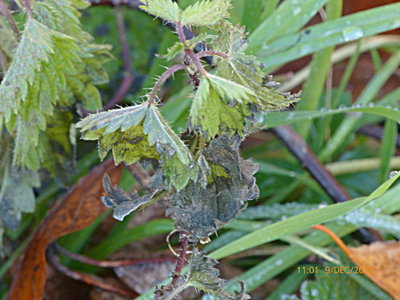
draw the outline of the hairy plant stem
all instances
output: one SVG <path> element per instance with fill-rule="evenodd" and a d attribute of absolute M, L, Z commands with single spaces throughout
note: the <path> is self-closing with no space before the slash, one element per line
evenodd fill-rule
<path fill-rule="evenodd" d="M 170 286 L 174 289 L 177 282 L 181 275 L 182 269 L 185 263 L 189 243 L 189 239 L 186 233 L 182 233 L 181 239 L 182 239 L 181 243 L 181 247 L 174 274 L 173 279 Z"/>
<path fill-rule="evenodd" d="M 165 299 L 164 297 L 163 300 L 171 300 L 176 299 L 181 292 L 188 287 L 188 282 L 185 282 L 175 288 L 171 293 L 172 294 L 168 295 Z"/>
<path fill-rule="evenodd" d="M 23 4 L 26 11 L 28 17 L 31 18 L 32 16 L 31 0 L 23 0 Z"/>
<path fill-rule="evenodd" d="M 178 36 L 180 42 L 183 43 L 186 41 L 186 36 L 185 36 L 182 24 L 179 22 L 177 22 L 176 25 L 176 32 Z"/>
<path fill-rule="evenodd" d="M 0 13 L 5 17 L 11 28 L 16 39 L 19 40 L 20 36 L 20 34 L 14 19 L 13 18 L 10 11 L 9 10 L 2 0 L 0 0 Z"/>
<path fill-rule="evenodd" d="M 229 59 L 229 55 L 225 53 L 217 51 L 216 51 L 206 50 L 208 51 L 203 51 L 196 54 L 196 57 L 200 59 L 201 58 L 209 56 L 218 56 L 224 59 Z"/>
<path fill-rule="evenodd" d="M 202 76 L 206 76 L 207 74 L 207 72 L 206 71 L 202 65 L 200 60 L 196 55 L 191 49 L 185 49 L 185 51 L 186 55 L 190 58 L 196 67 L 198 71 Z"/>
<path fill-rule="evenodd" d="M 184 66 L 180 64 L 176 64 L 169 68 L 161 75 L 154 85 L 152 89 L 149 94 L 148 100 L 150 104 L 154 102 L 156 97 L 157 97 L 157 93 L 158 91 L 167 80 L 176 72 L 184 69 Z"/>

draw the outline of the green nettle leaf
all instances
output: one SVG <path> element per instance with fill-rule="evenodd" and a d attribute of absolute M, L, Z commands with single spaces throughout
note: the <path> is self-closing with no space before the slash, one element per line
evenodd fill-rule
<path fill-rule="evenodd" d="M 192 286 L 199 290 L 211 295 L 218 297 L 220 299 L 231 299 L 230 294 L 224 291 L 225 280 L 219 278 L 220 274 L 219 270 L 215 267 L 218 263 L 217 261 L 211 258 L 207 257 L 204 253 L 200 252 L 197 248 L 195 248 L 191 257 L 189 264 L 190 268 L 186 278 L 188 286 Z"/>
<path fill-rule="evenodd" d="M 190 151 L 176 133 L 172 130 L 155 105 L 145 102 L 141 104 L 131 107 L 116 109 L 96 114 L 90 115 L 78 123 L 77 127 L 82 129 L 83 134 L 82 138 L 86 140 L 98 140 L 99 144 L 99 153 L 102 160 L 111 149 L 116 163 L 124 162 L 130 164 L 143 159 L 156 159 L 162 162 L 163 164 L 167 185 L 171 184 L 178 190 L 182 189 L 191 179 L 195 179 L 197 174 Z"/>
<path fill-rule="evenodd" d="M 161 18 L 166 21 L 173 22 L 179 22 L 180 20 L 181 15 L 182 11 L 179 7 L 177 3 L 172 1 L 173 0 L 143 0 L 144 5 L 140 5 L 139 7 L 143 10 L 150 14 Z"/>
<path fill-rule="evenodd" d="M 230 17 L 228 11 L 231 7 L 231 0 L 202 0 L 196 2 L 192 5 L 188 7 L 183 11 L 181 19 L 182 24 L 190 26 L 209 26 L 218 24 L 224 18 Z"/>
<path fill-rule="evenodd" d="M 205 173 L 214 171 L 212 182 L 204 187 L 204 183 L 199 180 L 195 182 L 191 181 L 183 190 L 175 194 L 172 202 L 173 206 L 167 213 L 176 220 L 176 227 L 190 234 L 190 240 L 197 241 L 212 234 L 224 224 L 228 222 L 235 217 L 240 211 L 246 207 L 246 201 L 257 198 L 259 193 L 253 175 L 257 170 L 257 166 L 249 160 L 243 160 L 238 153 L 239 145 L 242 139 L 237 136 L 230 137 L 223 135 L 211 141 L 210 145 L 203 150 L 204 161 L 201 166 L 211 165 L 209 170 L 202 171 Z"/>
<path fill-rule="evenodd" d="M 214 81 L 213 82 L 208 78 L 203 78 L 194 97 L 190 113 L 190 125 L 193 130 L 201 130 L 207 134 L 208 140 L 214 137 L 218 134 L 225 134 L 232 135 L 237 133 L 242 137 L 245 133 L 245 126 L 246 118 L 251 115 L 249 104 L 236 103 L 229 105 L 224 102 L 223 97 L 227 91 L 227 87 L 232 86 L 235 90 L 236 86 L 219 84 L 215 78 L 218 76 L 213 76 Z M 243 93 L 237 90 L 235 92 L 243 102 L 246 95 L 249 95 L 244 87 L 245 92 Z M 222 79 L 223 83 L 229 82 Z M 213 86 L 219 86 L 216 88 Z"/>
<path fill-rule="evenodd" d="M 246 34 L 243 27 L 232 26 L 226 22 L 219 28 L 220 37 L 215 46 L 216 50 L 224 52 L 228 54 L 228 59 L 219 59 L 217 66 L 218 73 L 222 76 L 226 77 L 252 90 L 259 102 L 259 107 L 262 111 L 280 109 L 287 107 L 294 102 L 298 100 L 298 95 L 290 95 L 277 92 L 274 88 L 279 87 L 278 83 L 270 81 L 266 73 L 262 70 L 263 66 L 257 57 L 245 54 L 247 46 Z"/>
<path fill-rule="evenodd" d="M 89 115 L 76 124 L 76 126 L 86 133 L 82 136 L 86 140 L 86 136 L 90 136 L 91 132 L 101 129 L 104 129 L 106 134 L 114 132 L 120 129 L 122 133 L 127 130 L 133 126 L 138 126 L 143 120 L 147 112 L 148 108 L 148 103 L 144 101 L 144 103 L 137 105 L 124 108 L 115 109 L 104 112 Z"/>
<path fill-rule="evenodd" d="M 164 154 L 169 158 L 172 158 L 175 154 L 184 165 L 189 166 L 192 160 L 191 155 L 188 149 L 184 143 L 175 133 L 167 123 L 155 105 L 150 105 L 143 125 L 144 133 L 148 135 L 148 141 L 151 146 L 155 145 L 159 153 Z"/>
<path fill-rule="evenodd" d="M 53 53 L 51 32 L 44 26 L 33 19 L 29 19 L 26 24 L 25 29 L 15 55 L 15 58 L 0 85 L 0 97 L 2 100 L 2 105 L 1 112 L 4 114 L 7 122 L 11 118 L 11 114 L 17 112 L 22 102 L 27 100 L 29 85 L 33 85 L 35 80 L 40 72 L 42 64 L 49 60 L 49 56 Z"/>
<path fill-rule="evenodd" d="M 206 256 L 204 252 L 200 252 L 197 247 L 195 248 L 189 262 L 189 271 L 185 277 L 186 281 L 186 286 L 191 286 L 198 290 L 200 290 L 219 299 L 234 300 L 248 300 L 252 298 L 249 295 L 245 294 L 245 287 L 243 282 L 241 282 L 242 290 L 238 293 L 239 292 L 232 293 L 224 290 L 225 285 L 226 281 L 220 278 L 220 274 L 219 270 L 215 267 L 218 263 L 218 261 Z"/>
<path fill-rule="evenodd" d="M 165 55 L 161 55 L 162 58 L 164 58 L 169 61 L 173 59 L 180 54 L 183 54 L 184 52 L 185 46 L 184 44 L 180 42 L 176 42 L 173 46 L 167 49 L 167 53 Z"/>
<path fill-rule="evenodd" d="M 13 164 L 36 170 L 46 163 L 46 168 L 56 170 L 57 166 L 50 166 L 48 158 L 52 154 L 44 152 L 47 148 L 50 152 L 52 147 L 44 146 L 39 141 L 45 134 L 46 128 L 55 112 L 56 105 L 72 106 L 76 103 L 81 103 L 85 109 L 94 110 L 101 108 L 101 100 L 100 95 L 95 85 L 103 83 L 108 79 L 102 65 L 110 57 L 108 53 L 109 48 L 101 45 L 90 45 L 91 36 L 82 30 L 79 23 L 79 9 L 85 8 L 89 4 L 79 0 L 70 0 L 64 1 L 50 0 L 45 2 L 35 1 L 32 5 L 32 17 L 27 18 L 20 42 L 16 49 L 14 57 L 0 86 L 0 98 L 3 104 L 0 110 L 0 125 L 4 123 L 10 135 L 15 137 Z M 60 157 L 52 161 L 60 161 Z"/>

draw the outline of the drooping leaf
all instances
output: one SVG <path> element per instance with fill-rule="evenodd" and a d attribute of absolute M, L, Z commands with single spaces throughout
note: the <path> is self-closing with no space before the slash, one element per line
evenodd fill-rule
<path fill-rule="evenodd" d="M 149 202 L 158 191 L 155 189 L 152 193 L 141 196 L 135 191 L 133 194 L 129 194 L 118 186 L 119 185 L 112 186 L 109 176 L 106 174 L 103 178 L 103 185 L 106 195 L 101 198 L 104 205 L 110 208 L 114 208 L 113 217 L 118 220 L 121 221 L 128 215 L 137 209 L 141 206 Z"/>
<path fill-rule="evenodd" d="M 142 5 L 139 6 L 140 8 L 150 14 L 163 19 L 163 20 L 171 22 L 178 22 L 180 21 L 180 17 L 182 12 L 177 3 L 172 1 L 173 0 L 144 0 Z"/>
<path fill-rule="evenodd" d="M 213 174 L 213 181 L 204 188 L 204 184 L 200 181 L 195 182 L 191 182 L 181 191 L 175 194 L 173 200 L 173 206 L 168 212 L 176 221 L 177 228 L 190 233 L 190 237 L 194 242 L 207 237 L 212 234 L 224 224 L 228 222 L 236 216 L 246 205 L 246 201 L 254 199 L 258 197 L 258 189 L 253 176 L 258 167 L 252 162 L 248 160 L 243 160 L 239 155 L 238 150 L 241 139 L 237 136 L 229 137 L 224 135 L 213 140 L 208 147 L 203 150 L 204 158 L 210 166 L 217 165 L 219 170 L 218 174 L 222 175 Z M 225 173 L 220 173 L 222 168 Z"/>
<path fill-rule="evenodd" d="M 224 18 L 229 17 L 228 9 L 232 6 L 229 0 L 201 0 L 194 3 L 194 4 L 186 8 L 182 13 L 181 21 L 183 25 L 192 26 L 209 26 L 214 25 L 220 22 Z"/>

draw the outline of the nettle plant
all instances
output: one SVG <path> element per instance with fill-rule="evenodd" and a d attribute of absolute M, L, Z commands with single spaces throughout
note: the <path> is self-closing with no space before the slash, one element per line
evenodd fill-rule
<path fill-rule="evenodd" d="M 74 114 L 76 110 L 95 111 L 102 108 L 101 97 L 97 86 L 108 82 L 108 75 L 102 65 L 111 58 L 109 51 L 111 46 L 92 44 L 93 38 L 82 29 L 79 21 L 80 11 L 88 7 L 89 3 L 82 0 L 59 1 L 55 0 L 15 2 L 15 12 L 10 11 L 4 3 L 0 1 L 0 147 L 0 253 L 3 228 L 17 229 L 22 212 L 33 212 L 35 207 L 35 196 L 33 188 L 40 186 L 41 176 L 50 175 L 61 181 L 66 179 L 73 168 L 72 164 L 75 145 L 74 128 Z"/>
<path fill-rule="evenodd" d="M 246 298 L 243 291 L 238 296 L 223 291 L 224 282 L 215 266 L 216 262 L 197 249 L 196 244 L 209 242 L 209 237 L 246 207 L 247 200 L 257 199 L 259 192 L 253 175 L 257 170 L 257 165 L 240 157 L 239 146 L 246 136 L 259 128 L 257 117 L 268 111 L 286 108 L 297 99 L 297 95 L 284 94 L 276 91 L 277 84 L 266 74 L 257 58 L 246 54 L 247 41 L 245 29 L 227 22 L 231 5 L 230 0 L 201 0 L 183 10 L 173 0 L 147 0 L 139 7 L 174 28 L 179 40 L 163 57 L 168 61 L 178 62 L 162 73 L 141 104 L 89 115 L 77 124 L 84 140 L 98 140 L 100 158 L 105 158 L 108 152 L 112 151 L 115 163 L 133 164 L 140 163 L 155 171 L 147 194 L 129 194 L 117 186 L 112 186 L 108 177 L 103 178 L 107 194 L 102 200 L 106 206 L 114 208 L 114 217 L 120 220 L 140 207 L 161 199 L 168 199 L 166 214 L 175 220 L 182 244 L 175 274 L 170 285 L 157 289 L 156 296 L 163 299 L 171 299 L 190 286 L 222 298 Z M 88 7 L 88 2 L 79 0 L 59 1 L 55 0 L 37 1 L 16 2 L 18 8 L 12 14 L 0 0 L 0 93 L 1 163 L 0 182 L 0 237 L 4 227 L 16 229 L 23 212 L 33 212 L 35 203 L 33 188 L 40 185 L 40 178 L 45 173 L 61 179 L 69 177 L 62 174 L 70 171 L 75 146 L 74 125 L 74 113 L 101 110 L 101 98 L 96 86 L 107 83 L 109 79 L 102 65 L 110 59 L 109 46 L 91 44 L 92 37 L 82 29 L 79 23 L 80 11 Z M 160 113 L 158 91 L 178 71 L 185 72 L 193 89 L 192 103 L 186 130 L 180 134 L 174 131 Z M 179 274 L 187 258 L 187 253 L 191 253 L 188 272 L 184 275 Z M 200 33 L 187 39 L 187 31 Z M 201 44 L 203 51 L 195 51 Z"/>
<path fill-rule="evenodd" d="M 178 40 L 163 57 L 169 61 L 173 60 L 179 62 L 168 68 L 158 79 L 142 104 L 89 115 L 77 124 L 83 133 L 83 140 L 98 140 L 100 157 L 104 158 L 111 150 L 116 164 L 123 162 L 128 165 L 138 162 L 150 163 L 155 170 L 151 192 L 141 196 L 137 193 L 130 195 L 117 186 L 112 187 L 108 177 L 103 178 L 107 196 L 103 197 L 104 205 L 114 208 L 114 217 L 120 220 L 140 207 L 169 195 L 170 200 L 166 213 L 176 221 L 176 229 L 179 233 L 185 252 L 188 244 L 193 247 L 199 242 L 204 243 L 222 226 L 231 220 L 246 207 L 246 201 L 258 198 L 259 192 L 253 175 L 257 170 L 257 165 L 250 160 L 244 160 L 239 153 L 239 146 L 247 134 L 257 129 L 257 116 L 268 111 L 285 108 L 296 100 L 297 96 L 279 93 L 274 89 L 279 85 L 263 72 L 263 67 L 256 57 L 245 54 L 247 43 L 245 29 L 231 24 L 226 20 L 231 5 L 229 0 L 199 1 L 183 10 L 172 0 L 148 0 L 139 8 L 161 19 L 175 28 Z M 157 94 L 165 82 L 177 71 L 185 71 L 194 93 L 186 130 L 178 134 L 169 126 L 158 109 L 160 102 Z M 186 287 L 191 286 L 217 296 L 225 298 L 237 298 L 223 291 L 223 280 L 218 278 L 218 271 L 214 268 L 215 262 L 194 248 L 190 260 L 190 271 L 181 279 L 177 273 L 171 285 L 160 288 L 157 292 L 158 297 L 172 298 Z M 184 34 L 187 29 L 199 29 L 200 34 L 190 39 Z M 196 53 L 195 46 L 202 44 L 204 50 Z"/>
<path fill-rule="evenodd" d="M 98 140 L 100 157 L 104 158 L 111 150 L 116 164 L 123 162 L 128 165 L 138 162 L 150 163 L 155 170 L 151 192 L 141 196 L 137 193 L 130 195 L 117 186 L 112 187 L 108 177 L 103 178 L 107 196 L 103 197 L 104 205 L 114 208 L 114 218 L 121 220 L 141 206 L 169 195 L 170 202 L 166 214 L 175 220 L 184 251 L 190 246 L 207 242 L 209 237 L 246 207 L 246 201 L 258 198 L 259 192 L 253 175 L 257 170 L 257 165 L 250 160 L 241 159 L 239 147 L 245 136 L 257 127 L 257 115 L 272 110 L 285 108 L 296 100 L 295 96 L 280 93 L 275 90 L 276 84 L 264 73 L 262 65 L 256 57 L 245 54 L 247 43 L 245 29 L 231 24 L 225 18 L 229 16 L 228 11 L 231 5 L 229 0 L 199 1 L 183 10 L 172 0 L 148 0 L 140 8 L 174 27 L 179 40 L 168 51 L 164 59 L 180 61 L 166 70 L 158 79 L 142 104 L 89 115 L 77 124 L 83 133 L 83 140 Z M 185 72 L 193 88 L 194 94 L 186 131 L 178 134 L 169 126 L 158 109 L 160 102 L 157 95 L 164 83 L 177 71 Z M 172 284 L 157 290 L 157 297 L 172 298 L 189 285 L 222 298 L 237 298 L 223 291 L 223 280 L 218 278 L 219 272 L 214 268 L 215 262 L 196 249 L 192 250 L 189 273 L 183 277 L 175 276 Z M 185 30 L 189 28 L 199 28 L 202 33 L 191 39 L 186 39 Z M 200 43 L 206 50 L 196 53 L 194 49 Z M 204 57 L 213 63 L 205 65 Z"/>

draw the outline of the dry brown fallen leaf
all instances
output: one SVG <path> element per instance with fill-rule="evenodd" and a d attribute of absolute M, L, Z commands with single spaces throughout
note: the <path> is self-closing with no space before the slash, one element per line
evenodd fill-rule
<path fill-rule="evenodd" d="M 102 213 L 106 210 L 105 206 L 100 202 L 100 197 L 103 193 L 102 180 L 104 174 L 108 173 L 113 183 L 119 182 L 122 170 L 121 166 L 115 167 L 112 160 L 107 160 L 93 170 L 83 178 L 64 195 L 55 204 L 48 212 L 46 216 L 28 244 L 20 262 L 19 262 L 7 300 L 41 300 L 46 279 L 46 273 L 47 267 L 45 253 L 47 245 L 59 237 L 79 230 L 88 226 Z"/>
<path fill-rule="evenodd" d="M 375 242 L 369 245 L 363 245 L 357 248 L 351 247 L 347 247 L 339 237 L 328 228 L 322 225 L 317 225 L 312 228 L 323 231 L 330 236 L 353 262 L 358 266 L 360 271 L 368 277 L 396 300 L 400 300 L 400 242 L 387 241 L 385 242 Z"/>

